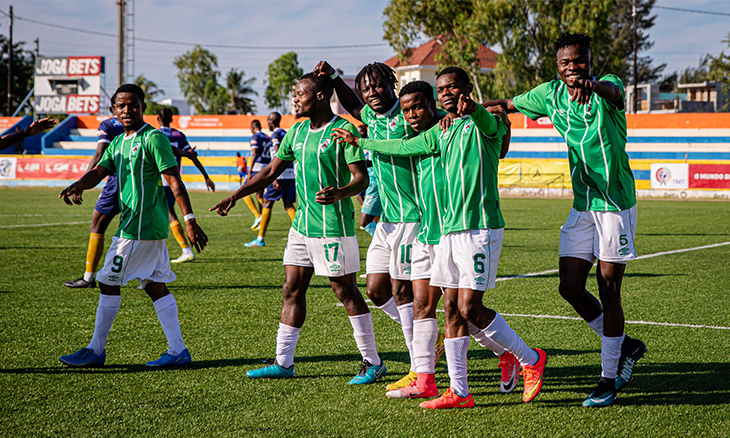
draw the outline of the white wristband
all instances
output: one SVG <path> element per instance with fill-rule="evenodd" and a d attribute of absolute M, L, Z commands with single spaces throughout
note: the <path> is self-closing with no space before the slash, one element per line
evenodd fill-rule
<path fill-rule="evenodd" d="M 184 216 L 184 221 L 186 222 L 192 219 L 195 219 L 195 217 L 193 213 L 189 214 Z"/>
<path fill-rule="evenodd" d="M 331 80 L 334 80 L 339 77 L 339 75 L 336 70 L 334 73 L 329 76 Z"/>

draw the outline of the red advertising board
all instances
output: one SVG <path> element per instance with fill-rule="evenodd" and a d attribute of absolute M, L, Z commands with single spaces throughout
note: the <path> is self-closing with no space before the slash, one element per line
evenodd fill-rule
<path fill-rule="evenodd" d="M 540 118 L 535 121 L 524 115 L 525 125 L 525 129 L 548 129 L 553 128 L 553 125 L 549 118 L 545 117 Z"/>
<path fill-rule="evenodd" d="M 689 164 L 689 189 L 730 189 L 730 164 Z"/>
<path fill-rule="evenodd" d="M 65 179 L 74 180 L 80 178 L 86 171 L 88 164 L 88 159 L 60 158 L 29 158 L 19 157 L 17 160 L 16 179 Z"/>

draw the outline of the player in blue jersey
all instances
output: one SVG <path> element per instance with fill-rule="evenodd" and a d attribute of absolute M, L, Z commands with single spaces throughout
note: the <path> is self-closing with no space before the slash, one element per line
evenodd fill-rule
<path fill-rule="evenodd" d="M 173 153 L 178 164 L 178 171 L 182 171 L 182 157 L 190 159 L 205 178 L 205 182 L 208 189 L 215 192 L 215 184 L 209 177 L 204 167 L 197 157 L 197 153 L 193 149 L 182 132 L 169 126 L 171 124 L 173 114 L 171 109 L 167 107 L 163 107 L 158 111 L 157 119 L 160 126 L 158 130 L 167 136 L 170 141 Z M 185 236 L 185 231 L 179 221 L 175 211 L 175 198 L 172 191 L 164 177 L 162 181 L 164 188 L 168 207 L 170 228 L 175 238 L 179 244 L 183 252 L 181 256 L 171 261 L 171 263 L 180 263 L 194 261 L 196 256 L 190 247 Z"/>
<path fill-rule="evenodd" d="M 271 211 L 274 202 L 282 199 L 284 207 L 293 222 L 296 212 L 294 205 L 296 198 L 296 188 L 294 170 L 294 163 L 292 162 L 285 170 L 280 177 L 264 190 L 261 218 L 259 226 L 259 234 L 253 241 L 244 245 L 247 247 L 261 247 L 265 246 L 265 236 L 271 217 Z M 281 116 L 278 112 L 272 112 L 267 116 L 268 127 L 271 132 L 271 143 L 270 156 L 275 156 L 283 139 L 286 135 L 286 131 L 280 128 Z"/>
<path fill-rule="evenodd" d="M 65 282 L 64 285 L 71 288 L 96 288 L 95 276 L 104 250 L 104 235 L 113 218 L 119 213 L 119 209 L 116 173 L 108 177 L 105 185 L 96 203 L 92 217 L 92 223 L 90 227 L 90 236 L 86 259 L 86 268 L 83 276 L 78 279 Z M 101 122 L 97 131 L 97 148 L 87 168 L 87 172 L 94 168 L 100 160 L 110 143 L 116 136 L 124 133 L 124 129 L 121 123 L 115 116 Z"/>
<path fill-rule="evenodd" d="M 255 119 L 251 123 L 251 128 L 252 135 L 250 139 L 251 154 L 250 165 L 248 169 L 247 182 L 270 163 L 271 159 L 270 149 L 271 145 L 271 138 L 264 134 L 262 131 L 261 121 Z M 245 198 L 244 201 L 255 216 L 255 220 L 250 229 L 258 230 L 261 219 L 261 210 L 264 200 L 264 189 L 256 193 L 257 206 L 252 195 Z"/>

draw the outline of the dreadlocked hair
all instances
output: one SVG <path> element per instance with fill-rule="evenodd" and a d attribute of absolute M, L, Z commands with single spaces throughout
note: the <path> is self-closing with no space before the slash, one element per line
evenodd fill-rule
<path fill-rule="evenodd" d="M 590 50 L 591 37 L 586 34 L 581 32 L 571 33 L 567 32 L 563 32 L 554 43 L 554 49 L 557 51 L 565 47 L 576 46 L 581 46 L 586 48 Z"/>
<path fill-rule="evenodd" d="M 394 91 L 396 89 L 397 79 L 394 70 L 386 64 L 378 62 L 374 62 L 363 67 L 357 75 L 355 79 L 356 92 L 362 97 L 361 83 L 364 78 L 367 77 L 372 81 L 375 74 L 381 79 L 390 85 L 390 86 Z"/>

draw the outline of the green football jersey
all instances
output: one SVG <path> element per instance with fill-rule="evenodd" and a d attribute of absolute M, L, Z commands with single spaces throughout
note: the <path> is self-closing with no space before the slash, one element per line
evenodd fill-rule
<path fill-rule="evenodd" d="M 443 223 L 443 234 L 476 229 L 498 229 L 504 227 L 504 221 L 500 210 L 497 180 L 499 157 L 502 139 L 507 131 L 501 119 L 490 114 L 480 104 L 471 116 L 455 119 L 449 129 L 443 133 L 438 124 L 416 138 L 398 141 L 377 141 L 365 139 L 359 141 L 363 148 L 387 154 L 401 156 L 412 156 L 440 153 L 445 180 L 443 201 L 446 212 Z"/>
<path fill-rule="evenodd" d="M 393 223 L 410 222 L 420 222 L 420 216 L 417 202 L 415 161 L 410 157 L 400 157 L 373 153 L 372 161 L 378 184 L 383 210 L 381 221 Z M 368 127 L 368 138 L 378 140 L 401 139 L 415 137 L 416 133 L 406 121 L 401 110 L 399 100 L 388 113 L 381 115 L 376 113 L 367 105 L 361 109 L 361 119 Z"/>
<path fill-rule="evenodd" d="M 421 215 L 421 225 L 417 239 L 422 243 L 434 245 L 439 243 L 443 228 L 443 223 L 446 212 L 444 201 L 445 197 L 444 189 L 445 185 L 445 181 L 442 163 L 440 154 L 422 155 L 415 158 L 418 177 L 418 193 L 419 207 Z"/>
<path fill-rule="evenodd" d="M 360 161 L 365 161 L 362 150 L 345 143 L 334 141 L 331 137 L 333 128 L 345 129 L 359 137 L 359 133 L 355 126 L 336 115 L 327 125 L 315 130 L 310 129 L 310 120 L 297 123 L 289 130 L 280 145 L 276 156 L 285 161 L 297 161 L 295 168 L 296 187 L 299 205 L 292 225 L 295 230 L 308 237 L 342 237 L 355 235 L 354 216 L 354 207 L 351 198 L 342 199 L 331 205 L 322 205 L 316 202 L 316 193 L 326 187 L 340 188 L 349 184 L 352 178 L 348 165 Z"/>
<path fill-rule="evenodd" d="M 98 164 L 117 174 L 120 212 L 119 227 L 115 235 L 122 238 L 137 240 L 159 240 L 167 238 L 169 221 L 167 204 L 161 180 L 161 172 L 167 169 L 176 167 L 177 163 L 173 154 L 169 140 L 164 134 L 146 123 L 142 128 L 132 135 L 119 135 L 113 139 Z"/>
<path fill-rule="evenodd" d="M 514 106 L 521 112 L 534 120 L 546 116 L 550 118 L 554 126 L 566 141 L 568 146 L 568 154 L 574 197 L 573 207 L 580 211 L 619 211 L 629 209 L 636 204 L 634 179 L 625 148 L 627 140 L 627 132 L 625 111 L 593 93 L 589 104 L 583 105 L 571 101 L 567 86 L 559 79 L 538 86 L 532 90 L 513 98 Z M 608 81 L 618 86 L 624 99 L 624 85 L 616 75 L 607 75 L 594 80 Z"/>

